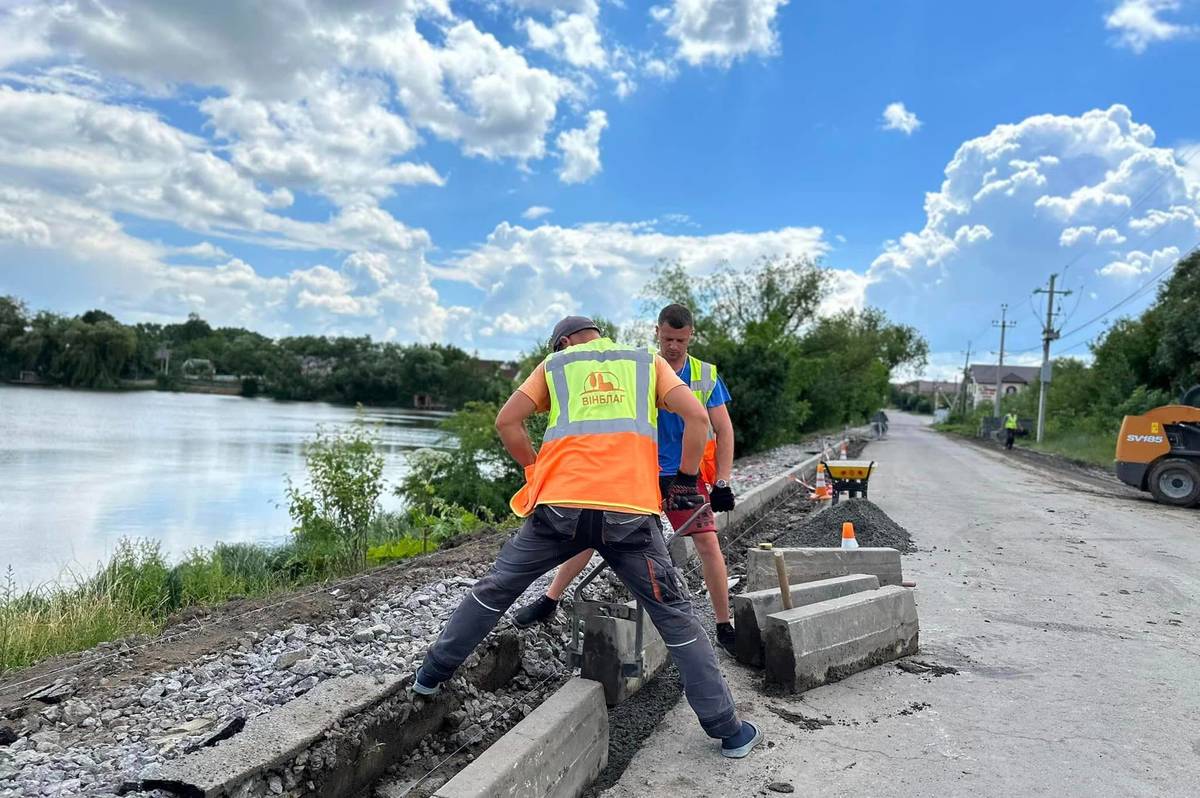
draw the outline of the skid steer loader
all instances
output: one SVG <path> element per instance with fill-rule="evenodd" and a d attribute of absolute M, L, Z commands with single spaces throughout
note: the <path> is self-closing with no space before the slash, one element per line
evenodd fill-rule
<path fill-rule="evenodd" d="M 1144 491 L 1149 491 L 1158 502 L 1174 506 L 1200 506 L 1200 386 L 1195 386 L 1184 393 L 1179 403 L 1155 408 L 1142 415 L 1124 417 L 1117 441 L 1116 454 L 1116 475 L 1123 482 Z"/>

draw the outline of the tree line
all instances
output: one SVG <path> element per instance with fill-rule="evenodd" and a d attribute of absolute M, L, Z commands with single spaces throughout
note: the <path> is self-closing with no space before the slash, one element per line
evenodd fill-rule
<path fill-rule="evenodd" d="M 242 394 L 296 400 L 320 400 L 350 403 L 411 405 L 416 394 L 429 397 L 435 405 L 457 408 L 470 401 L 490 401 L 504 396 L 511 386 L 496 363 L 480 360 L 454 345 L 397 344 L 372 341 L 369 337 L 298 336 L 275 339 L 241 327 L 213 327 L 195 313 L 178 324 L 124 324 L 102 309 L 71 317 L 45 311 L 31 313 L 25 303 L 13 296 L 0 296 L 0 379 L 10 380 L 31 372 L 39 381 L 76 388 L 114 389 L 133 381 L 153 380 L 161 389 L 181 386 L 187 361 L 208 361 L 216 373 L 237 376 Z"/>

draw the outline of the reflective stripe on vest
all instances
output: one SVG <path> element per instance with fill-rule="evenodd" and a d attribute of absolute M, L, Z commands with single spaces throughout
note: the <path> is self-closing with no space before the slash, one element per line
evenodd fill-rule
<path fill-rule="evenodd" d="M 689 355 L 690 389 L 703 407 L 707 408 L 709 400 L 717 385 L 717 374 L 715 365 L 700 360 L 693 356 Z"/>
<path fill-rule="evenodd" d="M 545 368 L 551 399 L 550 420 L 543 440 L 550 441 L 570 435 L 602 433 L 634 432 L 657 440 L 657 413 L 651 414 L 652 369 L 654 361 L 651 353 L 634 349 L 587 349 L 589 343 L 547 357 Z M 573 377 L 578 393 L 573 397 L 569 388 Z M 593 366 L 598 363 L 612 365 L 598 368 Z M 630 382 L 633 387 L 633 395 L 628 394 Z"/>

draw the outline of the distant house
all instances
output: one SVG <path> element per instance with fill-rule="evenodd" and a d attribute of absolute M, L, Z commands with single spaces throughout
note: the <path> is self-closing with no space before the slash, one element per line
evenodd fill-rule
<path fill-rule="evenodd" d="M 972 364 L 968 371 L 968 393 L 975 407 L 994 401 L 997 378 L 997 366 L 988 364 Z M 1018 394 L 1039 380 L 1040 366 L 1011 366 L 1005 365 L 1000 376 L 1001 397 Z"/>
<path fill-rule="evenodd" d="M 182 365 L 182 374 L 185 379 L 194 380 L 212 380 L 216 373 L 215 368 L 211 360 L 199 358 L 188 358 Z"/>

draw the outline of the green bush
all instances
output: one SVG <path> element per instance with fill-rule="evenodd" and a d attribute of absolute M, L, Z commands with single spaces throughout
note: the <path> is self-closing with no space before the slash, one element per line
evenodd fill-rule
<path fill-rule="evenodd" d="M 437 549 L 436 544 L 414 538 L 401 538 L 369 547 L 367 553 L 367 562 L 371 565 L 376 565 L 398 560 L 405 559 Z"/>
<path fill-rule="evenodd" d="M 377 450 L 377 436 L 362 422 L 361 418 L 349 427 L 333 430 L 319 427 L 315 438 L 306 448 L 308 487 L 297 486 L 288 478 L 287 493 L 296 545 L 300 552 L 329 560 L 331 565 L 349 570 L 361 568 L 365 563 L 369 529 L 378 509 L 378 500 L 384 489 L 383 478 L 384 458 Z"/>

